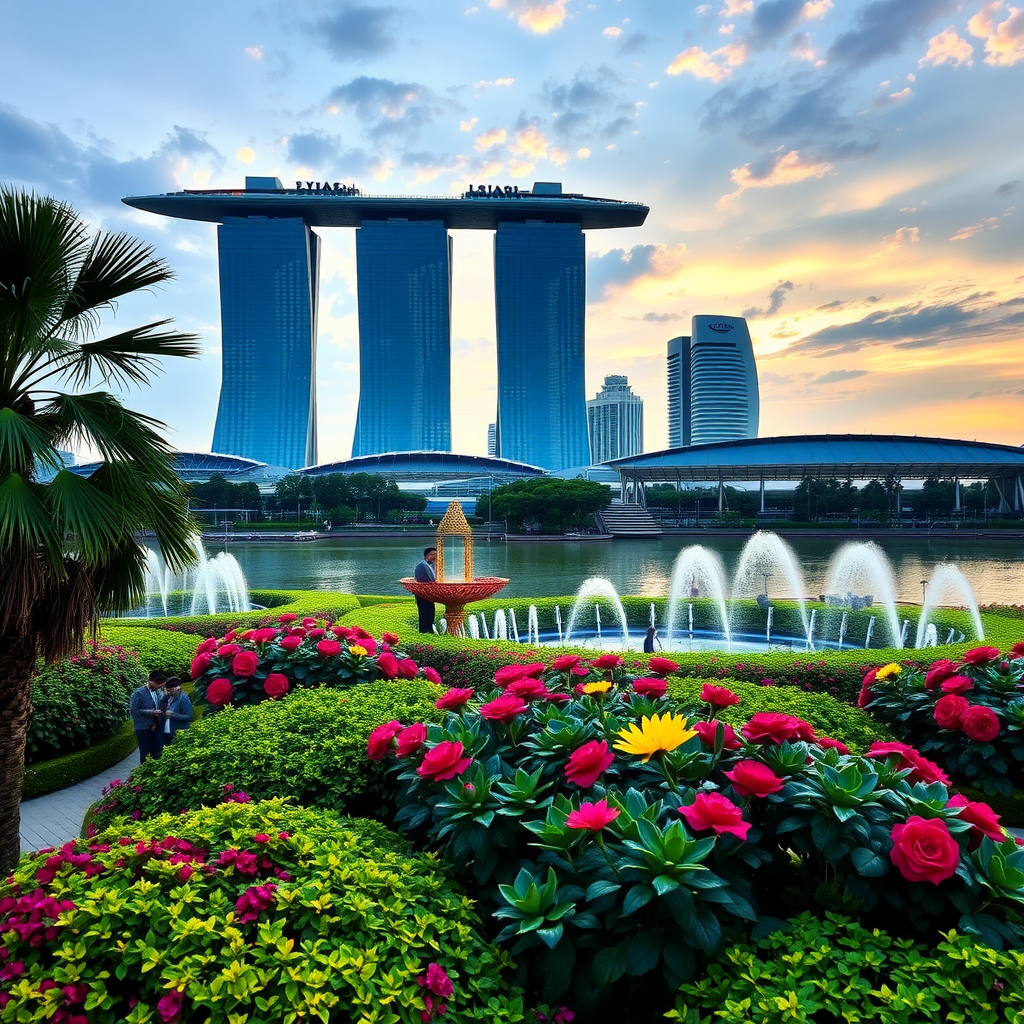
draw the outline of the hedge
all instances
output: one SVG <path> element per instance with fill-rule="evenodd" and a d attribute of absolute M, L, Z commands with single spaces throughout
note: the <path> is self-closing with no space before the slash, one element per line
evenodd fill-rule
<path fill-rule="evenodd" d="M 120 625 L 104 622 L 101 627 L 103 641 L 137 651 L 140 663 L 149 671 L 158 670 L 167 671 L 187 679 L 191 663 L 202 636 L 188 634 L 140 625 Z"/>
<path fill-rule="evenodd" d="M 87 748 L 46 761 L 26 766 L 22 787 L 22 800 L 29 800 L 76 784 L 108 769 L 130 755 L 137 747 L 137 738 L 131 723 L 127 721 L 118 731 L 106 739 Z"/>

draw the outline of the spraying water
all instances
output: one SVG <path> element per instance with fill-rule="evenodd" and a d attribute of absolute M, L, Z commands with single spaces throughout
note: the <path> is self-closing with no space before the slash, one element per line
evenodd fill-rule
<path fill-rule="evenodd" d="M 559 644 L 563 644 L 563 624 L 560 606 L 556 605 L 554 611 L 555 618 L 559 642 Z"/>
<path fill-rule="evenodd" d="M 899 647 L 905 647 L 909 631 L 909 627 L 910 625 L 909 620 L 903 620 L 900 636 Z"/>
<path fill-rule="evenodd" d="M 508 630 L 506 616 L 504 610 L 499 608 L 495 611 L 493 627 L 494 631 L 494 639 L 508 641 Z"/>
<path fill-rule="evenodd" d="M 934 623 L 929 623 L 924 633 L 923 644 L 917 644 L 918 647 L 924 646 L 927 647 L 936 647 L 938 642 L 937 629 Z"/>
<path fill-rule="evenodd" d="M 875 617 L 873 616 L 869 618 L 866 632 L 865 649 L 869 648 L 874 628 L 875 621 Z"/>
<path fill-rule="evenodd" d="M 473 639 L 480 639 L 480 629 L 476 614 L 470 614 L 467 619 L 468 636 Z"/>
<path fill-rule="evenodd" d="M 892 644 L 898 647 L 904 647 L 896 605 L 895 587 L 891 565 L 884 553 L 874 542 L 854 542 L 843 545 L 830 562 L 827 587 L 829 593 L 845 594 L 858 590 L 863 594 L 869 594 L 882 604 Z"/>
<path fill-rule="evenodd" d="M 667 629 L 666 647 L 671 647 L 679 603 L 684 593 L 689 597 L 698 596 L 693 593 L 709 595 L 716 603 L 727 648 L 731 650 L 731 633 L 725 595 L 724 571 L 719 555 L 700 545 L 692 545 L 681 550 L 676 559 L 671 580 Z M 690 631 L 692 635 L 692 605 L 690 605 Z"/>
<path fill-rule="evenodd" d="M 528 643 L 532 643 L 539 644 L 539 623 L 537 609 L 535 605 L 531 604 L 528 610 L 528 620 L 527 625 Z"/>
<path fill-rule="evenodd" d="M 628 625 L 625 610 L 614 587 L 608 580 L 593 576 L 580 586 L 571 610 L 565 634 L 565 644 L 570 643 L 574 627 L 585 602 L 595 601 L 594 607 L 598 625 L 598 631 L 600 631 L 600 611 L 595 599 L 602 598 L 611 603 L 617 614 L 622 632 L 622 646 L 627 649 L 629 641 Z"/>
<path fill-rule="evenodd" d="M 807 638 L 808 650 L 814 650 L 813 640 L 813 636 L 815 624 L 816 613 L 817 609 L 812 608 L 808 627 Z"/>
<path fill-rule="evenodd" d="M 928 643 L 925 638 L 928 626 L 928 617 L 938 604 L 949 606 L 958 598 L 957 605 L 961 607 L 966 606 L 971 615 L 976 638 L 980 640 L 984 639 L 984 630 L 973 589 L 963 574 L 956 566 L 949 564 L 941 564 L 934 569 L 926 590 L 926 595 L 918 623 L 915 647 L 920 648 Z"/>
<path fill-rule="evenodd" d="M 844 639 L 847 626 L 847 614 L 845 611 L 842 613 L 839 631 L 838 645 L 838 649 L 842 649 Z"/>
<path fill-rule="evenodd" d="M 771 639 L 771 629 L 773 621 L 773 614 L 774 608 L 769 605 L 767 613 L 766 630 L 766 645 L 770 647 Z"/>
<path fill-rule="evenodd" d="M 778 535 L 765 531 L 758 531 L 745 543 L 741 552 L 733 582 L 731 594 L 732 601 L 761 592 L 762 580 L 767 588 L 765 577 L 783 577 L 787 593 L 778 596 L 794 597 L 798 603 L 804 636 L 808 631 L 808 622 L 804 592 L 804 585 L 795 553 Z"/>
<path fill-rule="evenodd" d="M 235 557 L 224 552 L 218 553 L 213 559 L 208 558 L 200 536 L 194 535 L 191 542 L 197 559 L 197 565 L 180 574 L 172 573 L 159 553 L 152 549 L 146 548 L 145 588 L 147 596 L 145 608 L 140 610 L 148 617 L 157 614 L 184 614 L 193 615 L 248 611 L 251 607 L 246 579 Z M 170 609 L 170 598 L 172 593 L 180 594 L 181 604 L 179 609 Z"/>
<path fill-rule="evenodd" d="M 508 610 L 508 618 L 510 625 L 512 637 L 516 643 L 520 643 L 520 638 L 514 610 L 511 606 Z"/>

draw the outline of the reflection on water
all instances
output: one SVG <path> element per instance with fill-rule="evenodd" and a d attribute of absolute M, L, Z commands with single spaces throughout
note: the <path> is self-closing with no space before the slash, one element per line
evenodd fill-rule
<path fill-rule="evenodd" d="M 509 577 L 503 597 L 573 595 L 584 580 L 594 576 L 611 580 L 619 594 L 668 597 L 673 563 L 681 548 L 698 540 L 721 554 L 728 578 L 734 574 L 745 536 L 733 538 L 705 538 L 689 536 L 641 540 L 551 543 L 531 542 L 478 542 L 474 549 L 475 575 Z M 397 580 L 411 574 L 428 541 L 422 538 L 398 539 L 338 539 L 305 543 L 285 542 L 236 543 L 230 546 L 252 588 L 340 590 L 349 593 L 408 596 Z M 972 585 L 979 603 L 1024 603 L 1024 540 L 969 538 L 961 540 L 885 539 L 876 540 L 893 564 L 897 600 L 921 603 L 922 583 L 940 563 L 956 563 Z M 808 596 L 824 594 L 829 560 L 842 543 L 842 539 L 786 538 L 799 560 Z M 767 581 L 770 597 L 788 597 L 781 577 Z"/>

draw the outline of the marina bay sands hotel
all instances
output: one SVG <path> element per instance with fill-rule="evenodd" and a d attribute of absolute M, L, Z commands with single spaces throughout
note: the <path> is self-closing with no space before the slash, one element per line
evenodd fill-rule
<path fill-rule="evenodd" d="M 590 463 L 585 401 L 585 230 L 642 225 L 649 211 L 645 205 L 564 193 L 559 183 L 537 182 L 529 192 L 510 186 L 474 185 L 460 197 L 364 197 L 356 187 L 337 182 L 303 181 L 288 189 L 276 178 L 246 177 L 245 188 L 192 191 L 123 199 L 131 207 L 161 215 L 218 224 L 223 374 L 212 450 L 293 469 L 317 463 L 315 370 L 320 240 L 313 227 L 356 228 L 360 388 L 352 456 L 399 451 L 451 451 L 451 331 L 452 229 L 493 230 L 498 376 L 497 455 L 556 471 Z"/>

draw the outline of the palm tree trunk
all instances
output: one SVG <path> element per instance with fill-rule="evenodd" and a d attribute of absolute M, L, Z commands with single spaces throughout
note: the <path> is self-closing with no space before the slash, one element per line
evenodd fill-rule
<path fill-rule="evenodd" d="M 35 670 L 36 654 L 35 643 L 23 636 L 8 634 L 0 637 L 0 871 L 6 872 L 18 862 L 20 855 L 20 808 L 27 727 L 31 710 L 31 681 Z"/>

